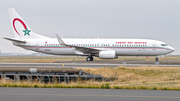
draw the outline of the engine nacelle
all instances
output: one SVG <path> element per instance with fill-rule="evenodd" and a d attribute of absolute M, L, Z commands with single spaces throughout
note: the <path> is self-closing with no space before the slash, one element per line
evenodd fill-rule
<path fill-rule="evenodd" d="M 100 51 L 99 54 L 99 58 L 102 59 L 113 59 L 118 58 L 118 55 L 117 57 L 115 51 Z"/>

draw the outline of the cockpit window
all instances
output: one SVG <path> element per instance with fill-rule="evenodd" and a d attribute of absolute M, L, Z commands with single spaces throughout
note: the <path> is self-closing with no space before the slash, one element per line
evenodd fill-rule
<path fill-rule="evenodd" d="M 168 44 L 161 44 L 161 46 L 168 46 Z"/>

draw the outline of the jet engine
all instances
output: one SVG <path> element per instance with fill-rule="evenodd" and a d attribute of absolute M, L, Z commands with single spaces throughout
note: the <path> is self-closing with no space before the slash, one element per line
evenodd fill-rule
<path fill-rule="evenodd" d="M 117 57 L 115 51 L 100 51 L 99 54 L 99 58 L 102 59 L 113 59 L 118 58 L 118 55 Z"/>

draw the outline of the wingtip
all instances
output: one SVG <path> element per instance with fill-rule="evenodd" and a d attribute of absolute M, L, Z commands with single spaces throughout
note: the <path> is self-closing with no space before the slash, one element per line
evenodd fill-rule
<path fill-rule="evenodd" d="M 60 45 L 66 45 L 63 41 L 58 34 L 55 34 L 58 41 Z"/>
<path fill-rule="evenodd" d="M 55 34 L 56 37 L 61 37 L 57 34 Z"/>

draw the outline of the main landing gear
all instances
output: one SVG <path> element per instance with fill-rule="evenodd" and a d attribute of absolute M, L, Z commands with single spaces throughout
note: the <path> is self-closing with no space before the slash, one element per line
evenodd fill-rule
<path fill-rule="evenodd" d="M 158 62 L 160 60 L 157 58 L 155 58 L 155 61 Z"/>
<path fill-rule="evenodd" d="M 95 59 L 91 56 L 88 56 L 86 59 L 86 61 L 93 61 Z"/>

